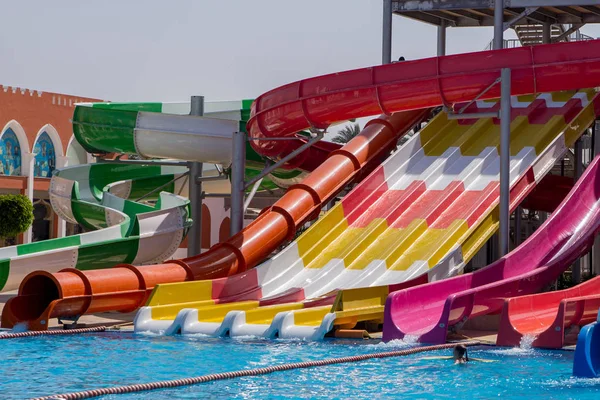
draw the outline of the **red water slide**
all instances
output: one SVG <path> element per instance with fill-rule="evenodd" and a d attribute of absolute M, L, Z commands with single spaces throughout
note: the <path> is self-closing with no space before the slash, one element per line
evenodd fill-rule
<path fill-rule="evenodd" d="M 241 232 L 199 256 L 159 265 L 139 268 L 128 265 L 109 270 L 83 271 L 68 270 L 54 274 L 35 272 L 26 277 L 19 290 L 19 295 L 6 304 L 2 318 L 2 326 L 9 327 L 20 321 L 30 321 L 30 329 L 44 329 L 47 318 L 112 310 L 130 311 L 144 303 L 148 293 L 155 284 L 193 279 L 217 278 L 241 272 L 258 264 L 286 240 L 293 238 L 296 228 L 317 215 L 323 203 L 340 190 L 382 149 L 395 144 L 398 133 L 405 131 L 425 115 L 425 108 L 471 100 L 496 81 L 502 68 L 512 68 L 511 93 L 515 95 L 594 87 L 600 85 L 600 40 L 583 42 L 565 43 L 446 56 L 366 68 L 302 80 L 273 90 L 257 98 L 253 105 L 247 130 L 252 138 L 288 137 L 301 130 L 310 128 L 323 129 L 335 122 L 382 113 L 387 115 L 404 110 L 423 110 L 374 120 L 366 129 L 363 135 L 336 152 L 299 185 L 292 186 L 277 203 Z M 286 141 L 253 140 L 252 145 L 261 154 L 275 157 L 289 152 Z M 500 87 L 496 84 L 480 98 L 496 98 L 500 96 Z"/>
<path fill-rule="evenodd" d="M 506 346 L 518 346 L 523 336 L 527 335 L 535 338 L 532 343 L 533 347 L 554 348 L 562 348 L 565 343 L 565 331 L 572 326 L 582 326 L 596 321 L 600 304 L 600 277 L 596 277 L 569 289 L 506 299 L 503 306 L 501 320 L 497 338 L 497 345 Z"/>
<path fill-rule="evenodd" d="M 328 155 L 342 147 L 340 144 L 322 140 L 317 142 L 284 164 L 283 168 L 288 169 L 300 169 L 304 171 L 312 172 L 320 165 L 324 162 Z M 280 154 L 281 158 L 305 144 L 310 140 L 305 136 L 297 134 L 297 140 L 288 142 L 288 152 Z"/>
<path fill-rule="evenodd" d="M 573 178 L 563 176 L 547 174 L 542 179 L 527 197 L 520 205 L 521 207 L 529 210 L 542 211 L 552 213 L 566 197 L 568 193 L 572 190 L 574 183 Z"/>

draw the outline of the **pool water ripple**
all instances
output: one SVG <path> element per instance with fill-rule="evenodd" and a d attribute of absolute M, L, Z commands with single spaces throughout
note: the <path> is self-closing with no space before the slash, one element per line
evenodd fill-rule
<path fill-rule="evenodd" d="M 133 394 L 107 396 L 103 399 L 283 399 L 291 398 L 368 399 L 391 398 L 446 399 L 600 399 L 600 380 L 582 380 L 571 377 L 573 352 L 493 348 L 481 346 L 469 350 L 469 356 L 495 361 L 490 363 L 474 362 L 464 365 L 453 365 L 451 360 L 423 358 L 427 356 L 449 356 L 450 351 L 439 351 L 394 358 L 369 360 L 363 362 L 275 373 L 263 376 L 241 378 L 187 387 Z M 271 365 L 378 352 L 417 345 L 404 342 L 385 344 L 359 340 L 328 340 L 316 342 L 254 339 L 234 339 L 165 337 L 113 332 L 75 336 L 23 338 L 3 341 L 0 356 L 0 391 L 3 399 L 18 399 L 105 387 L 192 377 L 213 373 L 264 367 Z"/>

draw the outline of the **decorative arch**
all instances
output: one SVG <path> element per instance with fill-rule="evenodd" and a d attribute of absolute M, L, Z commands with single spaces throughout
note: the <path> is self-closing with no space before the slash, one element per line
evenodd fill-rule
<path fill-rule="evenodd" d="M 42 199 L 33 201 L 33 208 L 34 219 L 32 225 L 32 241 L 35 242 L 52 238 L 53 234 L 52 233 L 54 229 L 53 213 L 52 208 L 49 202 Z"/>
<path fill-rule="evenodd" d="M 65 166 L 70 166 L 75 165 L 86 164 L 88 159 L 87 158 L 87 153 L 83 147 L 76 141 L 74 135 L 72 135 L 67 146 L 66 155 L 67 160 Z"/>
<path fill-rule="evenodd" d="M 36 199 L 32 204 L 34 208 L 34 219 L 42 220 L 46 220 L 50 221 L 52 218 L 53 210 L 51 204 L 47 201 L 43 199 Z"/>
<path fill-rule="evenodd" d="M 10 129 L 14 132 L 18 139 L 21 146 L 22 155 L 29 152 L 31 148 L 26 134 L 22 127 L 17 121 L 13 119 L 6 124 L 2 131 L 3 134 L 6 130 Z"/>
<path fill-rule="evenodd" d="M 0 175 L 9 175 L 14 176 L 23 175 L 22 161 L 25 154 L 29 152 L 29 143 L 24 130 L 20 124 L 14 120 L 8 122 L 0 133 Z"/>
<path fill-rule="evenodd" d="M 63 145 L 60 137 L 56 129 L 50 124 L 46 124 L 39 130 L 36 136 L 34 143 L 38 141 L 40 136 L 45 132 L 49 136 L 54 147 L 55 152 L 56 156 L 60 156 L 60 157 L 64 156 Z"/>
<path fill-rule="evenodd" d="M 37 135 L 34 144 L 32 152 L 34 156 L 34 176 L 39 177 L 50 178 L 56 166 L 57 156 L 62 156 L 63 154 L 62 145 L 60 141 L 60 138 L 55 128 L 50 124 L 46 124 L 40 130 Z"/>

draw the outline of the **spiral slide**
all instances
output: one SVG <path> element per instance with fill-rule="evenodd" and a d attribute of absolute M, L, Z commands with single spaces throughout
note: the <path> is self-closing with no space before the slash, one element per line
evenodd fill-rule
<path fill-rule="evenodd" d="M 440 57 L 362 69 L 308 79 L 287 85 L 260 96 L 252 105 L 252 114 L 247 126 L 253 147 L 264 156 L 276 157 L 289 152 L 290 141 L 254 140 L 272 137 L 290 137 L 300 130 L 309 128 L 322 129 L 336 122 L 380 113 L 389 114 L 404 110 L 414 110 L 471 100 L 495 81 L 504 66 L 512 69 L 512 95 L 593 87 L 600 83 L 599 41 L 588 41 Z M 349 182 L 384 147 L 394 145 L 398 134 L 405 131 L 425 114 L 417 111 L 375 120 L 367 129 L 365 133 L 331 156 L 299 185 L 293 185 L 282 199 L 237 235 L 195 258 L 144 268 L 147 273 L 156 273 L 157 279 L 141 280 L 128 264 L 108 271 L 88 271 L 76 276 L 31 274 L 25 280 L 16 299 L 38 293 L 57 293 L 37 302 L 38 316 L 26 315 L 21 306 L 10 307 L 3 317 L 3 324 L 8 325 L 20 320 L 28 320 L 32 328 L 39 328 L 37 321 L 48 317 L 110 309 L 128 310 L 145 302 L 144 294 L 160 281 L 160 274 L 167 270 L 178 270 L 179 280 L 215 278 L 246 271 L 264 260 L 283 242 L 292 238 L 297 228 L 318 214 L 320 207 Z M 119 274 L 128 282 L 117 288 L 104 284 Z M 500 88 L 496 85 L 482 95 L 482 99 L 499 98 Z M 141 154 L 153 155 L 141 145 Z M 86 305 L 72 308 L 73 303 Z"/>
<path fill-rule="evenodd" d="M 553 281 L 572 263 L 591 248 L 595 236 L 600 230 L 600 158 L 596 157 L 584 173 L 567 197 L 545 223 L 523 244 L 503 258 L 481 270 L 442 281 L 394 292 L 386 300 L 383 340 L 390 340 L 410 335 L 418 336 L 420 341 L 428 343 L 445 343 L 448 329 L 474 317 L 499 311 L 503 308 L 505 298 L 534 293 Z M 512 316 L 506 311 L 499 343 L 514 343 L 507 318 L 513 317 L 514 328 L 535 333 L 541 333 L 550 327 L 547 319 L 556 314 L 557 304 L 562 296 L 566 297 L 572 293 L 557 292 L 519 300 L 514 298 L 515 310 Z M 576 304 L 564 304 L 563 319 L 572 318 L 576 322 L 578 318 L 585 318 L 587 308 L 585 299 L 582 308 Z M 570 315 L 574 308 L 583 311 L 584 315 Z M 595 109 L 600 112 L 600 101 L 596 101 Z M 544 343 L 545 336 L 540 335 L 540 346 Z"/>
<path fill-rule="evenodd" d="M 231 165 L 232 135 L 234 131 L 245 131 L 246 123 L 249 117 L 251 100 L 233 101 L 205 102 L 204 118 L 189 116 L 190 102 L 170 103 L 80 103 L 75 110 L 73 120 L 74 135 L 86 151 L 92 153 L 114 153 L 134 154 L 146 157 L 167 158 L 218 164 L 227 166 Z M 337 144 L 321 141 L 289 162 L 284 168 L 279 168 L 262 180 L 261 189 L 286 188 L 300 181 L 305 175 L 304 171 L 311 171 L 323 161 L 329 153 L 341 147 Z M 246 179 L 252 178 L 264 168 L 265 160 L 248 145 L 246 153 Z M 210 181 L 205 184 L 205 191 L 209 193 L 230 193 L 229 181 Z M 297 140 L 289 143 L 290 151 L 303 144 L 310 138 L 308 133 L 296 134 Z"/>
<path fill-rule="evenodd" d="M 139 312 L 135 322 L 137 331 L 197 333 L 212 335 L 247 335 L 320 338 L 330 330 L 332 324 L 348 326 L 361 320 L 381 320 L 383 307 L 351 306 L 346 293 L 346 303 L 339 313 L 332 312 L 333 293 L 339 289 L 368 288 L 378 297 L 382 293 L 381 286 L 399 284 L 409 285 L 442 279 L 456 274 L 497 228 L 497 219 L 493 213 L 498 204 L 499 168 L 498 146 L 500 125 L 498 119 L 466 120 L 449 120 L 446 114 L 441 113 L 290 246 L 266 262 L 243 275 L 207 282 L 158 286 L 148 306 Z M 590 116 L 592 91 L 586 92 L 565 92 L 513 98 L 511 161 L 512 197 L 521 199 L 551 167 L 566 147 L 561 133 L 566 130 L 572 131 L 567 143 L 572 142 L 586 128 L 581 116 Z M 498 103 L 480 101 L 468 111 L 498 110 Z M 177 304 L 169 304 L 169 296 L 161 293 L 165 289 L 171 292 L 178 291 Z M 295 322 L 306 317 L 311 321 Z M 184 293 L 190 296 L 182 301 Z"/>
<path fill-rule="evenodd" d="M 113 267 L 116 263 L 133 262 L 142 264 L 160 262 L 172 255 L 178 247 L 190 224 L 188 200 L 172 193 L 179 193 L 179 188 L 171 181 L 185 172 L 185 168 L 152 166 L 147 167 L 118 164 L 90 164 L 70 167 L 55 172 L 49 190 L 51 202 L 57 213 L 68 222 L 81 224 L 90 232 L 78 235 L 8 247 L 0 249 L 0 291 L 16 290 L 25 276 L 32 271 L 40 269 L 51 273 L 67 268 L 82 270 Z M 135 202 L 143 195 L 146 202 Z M 159 186 L 163 192 L 152 194 Z"/>

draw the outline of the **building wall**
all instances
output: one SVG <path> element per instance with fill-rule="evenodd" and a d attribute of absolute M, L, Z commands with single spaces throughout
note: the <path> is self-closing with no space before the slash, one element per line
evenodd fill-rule
<path fill-rule="evenodd" d="M 22 129 L 27 139 L 27 146 L 22 149 L 31 152 L 37 137 L 44 125 L 49 125 L 53 128 L 53 132 L 48 132 L 53 141 L 58 138 L 61 149 L 56 149 L 57 153 L 66 154 L 68 145 L 72 135 L 71 120 L 75 103 L 81 102 L 102 101 L 97 99 L 40 91 L 0 85 L 0 127 L 3 133 L 8 123 L 14 120 Z"/>
<path fill-rule="evenodd" d="M 54 168 L 60 168 L 68 164 L 67 154 L 81 159 L 81 149 L 73 138 L 71 120 L 76 102 L 101 101 L 95 99 L 0 85 L 0 154 L 0 194 L 19 193 L 26 195 L 37 204 L 47 205 L 48 191 L 51 173 Z M 65 223 L 53 213 L 43 218 L 50 221 L 50 237 L 59 237 L 65 235 Z M 31 229 L 18 239 L 18 243 L 26 243 L 32 240 Z M 20 167 L 14 168 L 19 163 Z"/>

